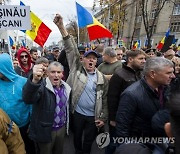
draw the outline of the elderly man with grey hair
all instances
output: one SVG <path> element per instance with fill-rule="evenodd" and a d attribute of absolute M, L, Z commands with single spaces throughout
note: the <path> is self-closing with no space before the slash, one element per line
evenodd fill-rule
<path fill-rule="evenodd" d="M 122 65 L 121 61 L 118 61 L 117 58 L 117 52 L 111 47 L 107 47 L 104 49 L 103 56 L 103 63 L 102 63 L 98 66 L 98 70 L 103 73 L 108 80 L 110 80 L 110 79 L 116 70 L 120 69 L 121 67 L 122 69 Z"/>
<path fill-rule="evenodd" d="M 36 142 L 37 146 L 38 154 L 62 154 L 63 150 L 64 138 L 67 131 L 68 134 L 69 122 L 69 99 L 71 88 L 67 83 L 62 80 L 63 74 L 63 66 L 59 62 L 53 61 L 55 62 L 50 63 L 47 69 L 47 78 L 44 77 L 44 71 L 45 67 L 42 63 L 34 65 L 33 70 L 33 74 L 31 74 L 23 88 L 23 99 L 29 104 L 33 103 L 33 106 L 31 122 L 29 130 L 29 136 L 32 140 Z"/>
<path fill-rule="evenodd" d="M 165 105 L 165 96 L 164 94 L 166 85 L 169 85 L 172 79 L 175 78 L 173 64 L 170 60 L 162 57 L 156 57 L 148 59 L 144 67 L 144 78 L 136 82 L 127 88 L 121 95 L 118 110 L 116 116 L 116 135 L 119 137 L 136 137 L 138 138 L 143 137 L 147 137 L 150 139 L 153 137 L 160 136 L 153 130 L 152 125 L 152 118 L 159 110 L 164 109 Z"/>

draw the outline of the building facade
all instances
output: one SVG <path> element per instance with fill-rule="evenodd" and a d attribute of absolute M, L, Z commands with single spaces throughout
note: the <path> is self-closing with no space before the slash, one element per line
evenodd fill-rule
<path fill-rule="evenodd" d="M 158 5 L 164 2 L 162 1 L 164 0 L 148 0 L 147 3 L 147 17 L 148 15 L 149 28 L 151 28 L 151 23 L 152 25 L 153 19 L 155 21 L 152 27 L 153 29 L 151 40 L 152 47 L 156 47 L 156 46 L 162 39 L 165 35 L 168 29 L 170 28 L 170 35 L 174 35 L 176 40 L 177 40 L 176 45 L 180 44 L 180 0 L 167 0 L 164 5 L 157 18 L 156 17 L 157 10 L 156 10 Z M 144 24 L 143 20 L 142 9 L 140 6 L 141 0 L 125 0 L 124 2 L 123 0 L 125 13 L 123 21 L 121 19 L 121 26 L 118 35 L 119 35 L 118 39 L 123 40 L 125 45 L 129 48 L 132 44 L 138 40 L 140 40 L 141 44 L 141 48 L 145 46 L 146 37 L 146 33 Z M 106 15 L 106 19 L 104 19 L 105 17 L 103 14 L 106 12 L 102 10 L 110 10 L 111 12 L 111 7 L 116 4 L 110 4 L 99 12 L 95 14 L 95 17 L 101 21 L 106 27 L 111 29 L 112 28 L 108 25 L 111 21 L 111 17 L 109 12 L 109 15 Z M 117 34 L 115 34 L 113 39 L 115 39 L 111 42 L 117 41 Z M 119 7 L 119 3 L 123 1 L 117 1 L 117 7 Z"/>

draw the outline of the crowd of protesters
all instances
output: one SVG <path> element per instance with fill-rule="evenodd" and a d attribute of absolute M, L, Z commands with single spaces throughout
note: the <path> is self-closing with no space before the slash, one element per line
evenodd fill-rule
<path fill-rule="evenodd" d="M 73 135 L 75 154 L 90 154 L 92 144 L 98 134 L 108 130 L 110 137 L 110 143 L 105 149 L 105 154 L 111 154 L 138 153 L 149 154 L 147 153 L 163 154 L 172 152 L 177 154 L 180 153 L 180 149 L 178 145 L 180 141 L 179 127 L 180 107 L 179 101 L 180 93 L 179 87 L 180 83 L 180 51 L 176 51 L 170 48 L 163 53 L 152 48 L 135 50 L 128 50 L 123 47 L 114 49 L 111 47 L 106 47 L 102 44 L 97 45 L 95 49 L 87 49 L 82 46 L 77 47 L 72 36 L 67 31 L 63 23 L 63 19 L 61 15 L 57 14 L 54 19 L 54 22 L 58 28 L 63 38 L 64 44 L 64 48 L 61 52 L 58 46 L 53 47 L 52 51 L 48 53 L 45 49 L 40 57 L 37 50 L 34 46 L 31 49 L 23 48 L 18 49 L 14 57 L 10 57 L 7 53 L 0 54 L 0 153 L 26 154 L 62 154 L 66 135 L 72 130 Z M 164 143 L 154 143 L 148 142 L 139 144 L 129 143 L 115 143 L 113 139 L 117 137 L 128 138 L 147 138 L 164 137 L 175 138 L 174 144 Z"/>

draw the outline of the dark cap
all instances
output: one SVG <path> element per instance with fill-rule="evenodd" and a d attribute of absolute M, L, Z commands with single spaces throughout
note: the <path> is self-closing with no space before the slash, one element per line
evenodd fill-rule
<path fill-rule="evenodd" d="M 54 51 L 60 50 L 58 46 L 56 46 L 51 49 Z"/>
<path fill-rule="evenodd" d="M 86 57 L 90 54 L 94 54 L 97 58 L 98 56 L 98 54 L 93 50 L 89 50 L 84 53 L 84 57 Z"/>
<path fill-rule="evenodd" d="M 79 52 L 85 52 L 85 47 L 83 46 L 79 46 L 78 49 Z"/>
<path fill-rule="evenodd" d="M 147 49 L 145 52 L 145 53 L 154 52 L 155 54 L 156 50 L 157 49 Z"/>

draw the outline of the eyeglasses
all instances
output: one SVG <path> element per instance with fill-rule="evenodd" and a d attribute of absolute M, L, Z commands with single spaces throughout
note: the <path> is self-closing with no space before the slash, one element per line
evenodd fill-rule
<path fill-rule="evenodd" d="M 28 58 L 28 55 L 21 55 L 20 58 Z"/>

